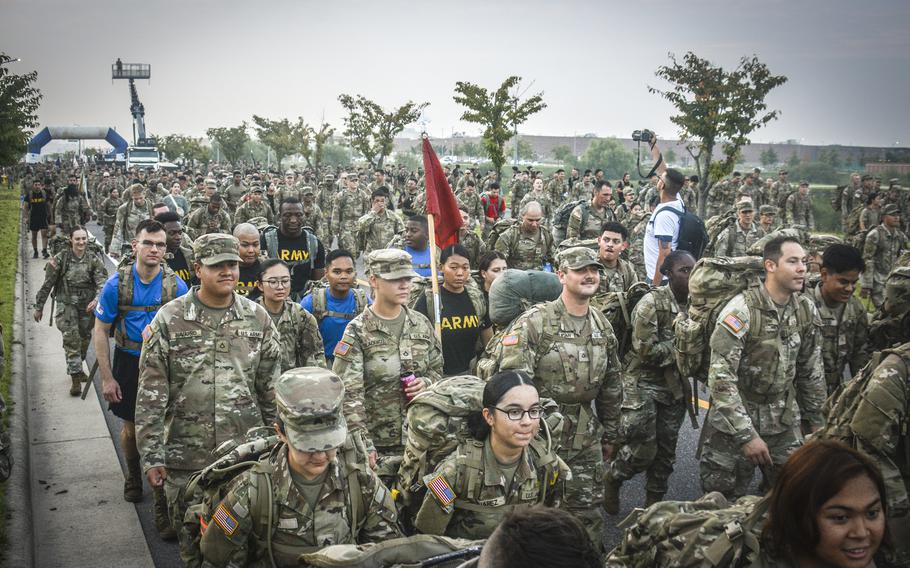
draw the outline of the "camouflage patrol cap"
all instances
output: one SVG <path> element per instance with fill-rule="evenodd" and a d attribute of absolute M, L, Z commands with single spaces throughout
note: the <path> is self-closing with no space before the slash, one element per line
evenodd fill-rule
<path fill-rule="evenodd" d="M 264 190 L 261 185 L 255 184 L 251 186 L 250 192 L 253 193 L 262 193 L 265 191 Z"/>
<path fill-rule="evenodd" d="M 895 315 L 906 312 L 909 305 L 910 307 L 910 267 L 905 267 L 896 268 L 890 272 L 885 282 L 884 301 L 883 310 L 885 314 Z"/>
<path fill-rule="evenodd" d="M 754 211 L 755 209 L 753 202 L 749 199 L 744 199 L 736 203 L 736 212 Z"/>
<path fill-rule="evenodd" d="M 347 426 L 341 410 L 344 393 L 343 381 L 330 370 L 318 367 L 302 367 L 285 371 L 275 383 L 275 397 L 278 415 L 283 424 L 289 444 L 297 451 L 308 452 L 320 452 L 340 447 L 344 444 L 347 434 Z"/>
<path fill-rule="evenodd" d="M 866 174 L 861 176 L 861 181 L 870 181 L 874 179 L 872 175 L 870 174 Z"/>
<path fill-rule="evenodd" d="M 780 169 L 778 173 L 780 175 L 786 175 L 788 174 L 788 170 L 784 169 Z"/>
<path fill-rule="evenodd" d="M 881 215 L 885 215 L 898 216 L 901 214 L 900 209 L 896 204 L 891 203 L 884 206 L 881 210 Z"/>
<path fill-rule="evenodd" d="M 195 259 L 204 265 L 209 266 L 228 261 L 235 261 L 240 262 L 239 249 L 239 241 L 234 236 L 222 233 L 210 233 L 198 237 L 193 243 L 193 251 Z"/>
<path fill-rule="evenodd" d="M 216 180 L 212 178 L 206 178 L 205 181 L 205 185 L 208 186 L 213 187 L 217 187 Z"/>
<path fill-rule="evenodd" d="M 560 270 L 570 269 L 575 270 L 590 266 L 596 266 L 602 269 L 605 267 L 600 263 L 596 252 L 590 248 L 578 246 L 569 248 L 557 254 L 557 259 Z"/>
<path fill-rule="evenodd" d="M 310 194 L 314 194 L 314 188 L 311 186 L 304 186 L 301 190 L 301 194 L 304 195 Z"/>
<path fill-rule="evenodd" d="M 335 178 L 334 174 L 326 174 L 324 177 L 324 181 L 334 181 L 335 179 Z"/>
<path fill-rule="evenodd" d="M 777 215 L 779 211 L 777 206 L 770 205 L 762 205 L 759 209 L 760 215 Z"/>
<path fill-rule="evenodd" d="M 253 225 L 261 232 L 270 225 L 266 217 L 260 216 L 256 217 L 250 218 L 247 222 Z"/>
<path fill-rule="evenodd" d="M 366 267 L 369 274 L 387 280 L 395 280 L 406 277 L 411 278 L 419 276 L 413 268 L 411 255 L 401 249 L 380 249 L 372 251 L 366 258 Z"/>
<path fill-rule="evenodd" d="M 800 187 L 804 186 L 808 187 L 809 186 L 809 182 L 806 180 L 802 180 L 798 182 Z"/>

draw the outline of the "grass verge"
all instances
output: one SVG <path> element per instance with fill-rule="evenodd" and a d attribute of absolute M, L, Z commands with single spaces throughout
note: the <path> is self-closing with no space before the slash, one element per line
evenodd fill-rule
<path fill-rule="evenodd" d="M 8 414 L 15 411 L 10 401 L 10 378 L 12 358 L 13 317 L 14 313 L 16 272 L 17 268 L 20 220 L 20 195 L 18 186 L 14 186 L 13 190 L 0 189 L 0 323 L 3 329 L 3 348 L 6 355 L 0 378 L 0 392 L 7 403 L 7 416 L 0 417 L 3 421 L 2 428 L 7 429 L 9 424 Z M 0 484 L 0 520 L 0 551 L 7 548 L 6 534 L 7 517 L 6 508 L 6 484 Z"/>

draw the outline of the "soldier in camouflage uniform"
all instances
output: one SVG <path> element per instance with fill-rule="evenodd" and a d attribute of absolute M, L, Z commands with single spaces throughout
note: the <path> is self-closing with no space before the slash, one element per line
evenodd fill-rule
<path fill-rule="evenodd" d="M 144 187 L 140 184 L 133 184 L 128 191 L 128 200 L 117 208 L 109 251 L 113 259 L 131 251 L 131 240 L 136 233 L 136 229 L 142 221 L 151 217 L 151 207 L 145 195 Z"/>
<path fill-rule="evenodd" d="M 469 213 L 470 217 L 477 220 L 482 223 L 485 219 L 483 205 L 474 185 L 468 184 L 463 191 L 457 198 L 458 205 Z"/>
<path fill-rule="evenodd" d="M 374 190 L 371 196 L 371 210 L 360 218 L 357 223 L 357 248 L 350 251 L 355 257 L 362 252 L 365 256 L 374 250 L 385 248 L 394 237 L 404 232 L 404 224 L 399 216 L 394 212 L 388 210 L 388 193 L 383 190 Z"/>
<path fill-rule="evenodd" d="M 610 292 L 623 292 L 628 291 L 630 287 L 640 279 L 632 262 L 621 258 L 622 253 L 629 247 L 628 230 L 618 222 L 612 222 L 604 225 L 602 234 L 598 238 L 598 244 L 599 252 L 598 259 L 603 267 L 600 273 L 600 283 L 598 293 L 603 294 Z"/>
<path fill-rule="evenodd" d="M 333 369 L 344 381 L 346 392 L 344 413 L 357 444 L 367 450 L 372 467 L 378 464 L 381 477 L 393 477 L 397 471 L 397 460 L 402 454 L 406 437 L 405 412 L 407 402 L 442 377 L 442 351 L 429 320 L 421 314 L 406 307 L 412 278 L 416 276 L 410 255 L 398 249 L 380 249 L 369 254 L 365 261 L 371 287 L 374 291 L 373 304 L 365 309 L 348 324 L 342 337 L 335 347 Z M 410 382 L 404 383 L 402 377 L 410 378 Z"/>
<path fill-rule="evenodd" d="M 81 382 L 88 379 L 83 369 L 83 363 L 91 338 L 94 321 L 93 311 L 97 303 L 96 297 L 109 276 L 102 260 L 94 251 L 87 250 L 88 234 L 84 228 L 77 226 L 70 233 L 71 246 L 56 254 L 45 266 L 45 280 L 38 292 L 34 306 L 34 318 L 36 322 L 41 321 L 46 300 L 52 289 L 56 299 L 55 315 L 57 328 L 61 331 L 63 338 L 63 347 L 67 365 L 67 372 L 72 381 L 70 393 L 73 397 L 81 394 Z"/>
<path fill-rule="evenodd" d="M 821 281 L 807 293 L 815 303 L 821 320 L 822 354 L 828 395 L 832 394 L 845 380 L 845 370 L 849 367 L 850 378 L 859 372 L 868 360 L 867 344 L 869 327 L 866 310 L 854 295 L 856 285 L 865 269 L 865 264 L 859 251 L 852 246 L 841 244 L 831 244 L 822 254 Z"/>
<path fill-rule="evenodd" d="M 521 202 L 526 195 L 531 191 L 531 183 L 529 174 L 527 171 L 523 171 L 513 183 L 510 188 L 509 197 L 511 204 L 511 218 L 517 218 Z"/>
<path fill-rule="evenodd" d="M 669 254 L 660 269 L 669 279 L 669 285 L 656 288 L 641 298 L 632 312 L 632 339 L 629 364 L 623 377 L 623 396 L 621 416 L 622 443 L 606 472 L 604 480 L 604 502 L 606 511 L 611 514 L 619 513 L 619 496 L 622 483 L 640 472 L 646 472 L 646 507 L 662 500 L 667 490 L 669 477 L 673 471 L 678 433 L 690 402 L 691 392 L 676 367 L 673 322 L 677 315 L 687 309 L 689 275 L 696 261 L 689 252 L 677 250 Z"/>
<path fill-rule="evenodd" d="M 119 188 L 115 186 L 110 189 L 109 196 L 101 202 L 98 213 L 98 220 L 104 231 L 104 247 L 106 252 L 110 250 L 110 246 L 113 236 L 114 228 L 118 209 L 121 205 Z"/>
<path fill-rule="evenodd" d="M 314 195 L 315 204 L 323 211 L 331 212 L 333 200 L 337 192 L 335 181 L 335 176 L 332 174 L 326 174 L 323 179 L 322 183 L 320 183 Z"/>
<path fill-rule="evenodd" d="M 729 499 L 745 495 L 756 465 L 761 467 L 766 484 L 773 484 L 777 469 L 803 441 L 801 427 L 812 432 L 823 424 L 821 411 L 826 395 L 818 310 L 810 298 L 797 293 L 802 290 L 806 274 L 805 251 L 796 239 L 784 237 L 772 240 L 765 247 L 764 262 L 766 281 L 737 295 L 722 308 L 710 340 L 711 353 L 708 382 L 713 402 L 705 420 L 700 472 L 704 492 L 719 491 Z"/>
<path fill-rule="evenodd" d="M 545 192 L 549 197 L 552 203 L 557 204 L 562 204 L 564 201 L 569 188 L 565 178 L 565 172 L 562 168 L 556 171 L 554 178 L 546 186 Z"/>
<path fill-rule="evenodd" d="M 793 192 L 792 187 L 788 180 L 788 171 L 783 169 L 778 172 L 778 180 L 771 185 L 770 192 L 768 196 L 767 203 L 776 207 L 782 207 Z"/>
<path fill-rule="evenodd" d="M 765 235 L 757 224 L 753 222 L 754 214 L 754 206 L 752 202 L 744 198 L 736 204 L 736 221 L 720 232 L 712 245 L 713 256 L 725 257 L 733 257 L 746 255 L 749 248 Z"/>
<path fill-rule="evenodd" d="M 472 266 L 477 266 L 481 257 L 487 252 L 487 246 L 475 231 L 471 230 L 471 217 L 468 211 L 462 207 L 459 208 L 463 224 L 458 233 L 458 242 L 468 250 L 469 254 L 469 261 Z"/>
<path fill-rule="evenodd" d="M 871 230 L 866 236 L 863 251 L 863 257 L 866 263 L 866 267 L 861 280 L 862 285 L 861 294 L 863 298 L 870 298 L 877 308 L 881 306 L 884 300 L 883 296 L 885 280 L 902 252 L 908 247 L 908 237 L 899 229 L 900 223 L 900 211 L 896 205 L 890 204 L 882 208 L 882 223 Z"/>
<path fill-rule="evenodd" d="M 279 333 L 282 359 L 281 368 L 282 372 L 298 367 L 326 366 L 323 341 L 315 317 L 304 309 L 297 303 L 289 300 L 291 281 L 290 271 L 287 263 L 279 259 L 269 259 L 262 262 L 259 278 L 259 285 L 262 292 L 258 302 L 267 310 Z"/>
<path fill-rule="evenodd" d="M 279 333 L 266 309 L 235 293 L 240 258 L 238 240 L 231 235 L 211 234 L 197 238 L 193 246 L 195 261 L 194 268 L 202 284 L 161 308 L 143 335 L 135 419 L 137 444 L 149 483 L 154 489 L 164 485 L 172 526 L 182 528 L 184 513 L 177 496 L 191 473 L 208 465 L 214 449 L 225 441 L 243 436 L 250 428 L 271 425 L 275 419 L 274 383 L 280 375 L 281 351 Z M 179 531 L 181 547 L 189 547 L 188 533 Z"/>
<path fill-rule="evenodd" d="M 603 501 L 604 454 L 612 455 L 612 445 L 618 442 L 622 391 L 621 367 L 617 352 L 617 341 L 609 322 L 598 310 L 590 308 L 590 300 L 598 291 L 600 262 L 592 249 L 572 246 L 559 254 L 559 278 L 563 285 L 561 297 L 554 301 L 536 305 L 517 318 L 504 333 L 500 341 L 497 371 L 515 369 L 525 371 L 533 378 L 541 396 L 553 399 L 567 420 L 558 453 L 572 471 L 562 506 L 583 520 L 597 549 L 603 548 L 603 520 L 598 507 Z"/>
<path fill-rule="evenodd" d="M 555 246 L 551 232 L 542 225 L 543 215 L 542 207 L 535 201 L 531 201 L 522 206 L 520 222 L 507 229 L 498 239 L 495 244 L 494 249 L 503 254 L 509 267 L 525 270 L 541 270 L 546 263 L 551 263 L 555 252 Z"/>
<path fill-rule="evenodd" d="M 583 177 L 575 182 L 570 189 L 567 201 L 570 201 L 584 199 L 593 194 L 595 188 L 595 184 L 592 180 L 591 175 L 591 170 L 585 170 Z"/>
<path fill-rule="evenodd" d="M 84 224 L 91 218 L 92 212 L 86 197 L 82 192 L 78 184 L 78 179 L 74 176 L 68 177 L 68 185 L 58 195 L 54 204 L 54 218 L 55 224 L 63 230 L 64 234 L 68 234 L 71 228 Z"/>
<path fill-rule="evenodd" d="M 302 197 L 301 202 L 303 206 L 303 225 L 312 229 L 314 233 L 321 242 L 326 243 L 330 243 L 332 239 L 331 235 L 327 234 L 328 220 L 324 217 L 323 210 L 320 205 L 318 205 L 314 196 L 314 191 L 312 187 L 307 186 L 302 189 Z"/>
<path fill-rule="evenodd" d="M 706 219 L 722 213 L 733 207 L 736 193 L 740 185 L 741 179 L 741 172 L 734 172 L 731 180 L 722 180 L 714 184 L 708 191 L 707 200 Z"/>
<path fill-rule="evenodd" d="M 566 231 L 566 238 L 592 239 L 600 237 L 604 224 L 617 220 L 613 208 L 615 204 L 613 200 L 613 189 L 609 181 L 600 181 L 596 186 L 590 201 L 577 205 L 570 214 Z"/>
<path fill-rule="evenodd" d="M 276 428 L 282 445 L 232 482 L 201 540 L 200 547 L 205 566 L 218 567 L 241 566 L 272 567 L 267 533 L 271 533 L 271 553 L 277 566 L 299 566 L 299 554 L 314 552 L 330 545 L 376 543 L 402 536 L 392 494 L 371 470 L 347 459 L 346 450 L 347 428 L 341 412 L 344 389 L 341 380 L 330 371 L 312 368 L 298 368 L 284 373 L 274 386 L 279 419 Z M 273 518 L 274 527 L 261 527 L 255 513 L 272 503 L 277 513 Z M 256 483 L 256 477 L 270 476 L 270 483 Z M 262 495 L 262 486 L 271 488 L 271 499 Z M 356 519 L 351 518 L 352 511 L 359 511 Z"/>
<path fill-rule="evenodd" d="M 335 197 L 332 210 L 329 235 L 338 237 L 338 247 L 350 251 L 356 256 L 358 252 L 357 239 L 357 221 L 370 210 L 371 204 L 369 196 L 360 190 L 358 176 L 349 175 L 347 179 L 347 187 L 343 189 Z"/>
<path fill-rule="evenodd" d="M 238 170 L 233 171 L 233 178 L 231 183 L 223 187 L 219 193 L 225 201 L 225 205 L 231 215 L 233 214 L 242 201 L 248 190 L 247 185 L 243 182 L 242 173 Z"/>
<path fill-rule="evenodd" d="M 779 229 L 780 225 L 777 219 L 778 213 L 778 208 L 773 205 L 762 205 L 759 210 L 759 228 L 761 231 L 763 236 L 767 235 L 774 231 Z"/>
<path fill-rule="evenodd" d="M 811 201 L 809 198 L 809 185 L 808 181 L 800 181 L 798 190 L 790 195 L 787 199 L 785 211 L 786 223 L 790 226 L 800 226 L 808 228 L 810 231 L 815 229 L 815 223 L 814 214 Z"/>
<path fill-rule="evenodd" d="M 538 203 L 542 211 L 542 219 L 545 226 L 549 226 L 550 223 L 557 207 L 544 189 L 544 183 L 542 179 L 538 178 L 533 181 L 531 190 L 522 199 L 519 205 L 519 214 L 513 218 L 521 217 L 521 211 L 525 208 L 527 204 L 533 201 Z"/>
<path fill-rule="evenodd" d="M 229 234 L 233 225 L 230 215 L 224 209 L 224 201 L 220 195 L 216 193 L 209 198 L 207 206 L 197 209 L 188 215 L 186 220 L 184 229 L 192 239 L 196 239 L 202 235 L 216 233 L 224 233 Z"/>
<path fill-rule="evenodd" d="M 264 191 L 261 185 L 253 184 L 249 194 L 249 200 L 238 207 L 233 219 L 234 225 L 246 222 L 255 217 L 264 217 L 271 226 L 275 223 L 274 213 L 268 203 L 263 200 L 263 195 Z"/>

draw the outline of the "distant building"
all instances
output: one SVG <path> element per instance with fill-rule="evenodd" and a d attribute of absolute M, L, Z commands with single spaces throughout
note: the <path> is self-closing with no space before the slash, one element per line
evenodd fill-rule
<path fill-rule="evenodd" d="M 877 175 L 885 175 L 890 174 L 903 175 L 910 174 L 910 163 L 901 163 L 878 162 L 874 163 L 869 163 L 865 164 L 865 171 L 870 174 Z"/>

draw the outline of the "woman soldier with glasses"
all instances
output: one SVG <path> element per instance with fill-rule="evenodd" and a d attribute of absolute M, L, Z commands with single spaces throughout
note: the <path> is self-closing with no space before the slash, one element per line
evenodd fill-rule
<path fill-rule="evenodd" d="M 491 534 L 506 514 L 519 508 L 537 505 L 556 506 L 562 497 L 564 482 L 569 475 L 568 466 L 537 436 L 543 412 L 538 392 L 529 376 L 522 371 L 509 370 L 496 374 L 484 386 L 481 409 L 469 417 L 468 423 L 472 438 L 461 442 L 456 450 L 423 480 L 427 493 L 413 524 L 419 532 L 468 539 L 485 539 Z"/>
<path fill-rule="evenodd" d="M 326 367 L 323 342 L 316 318 L 298 304 L 289 299 L 291 288 L 291 276 L 288 264 L 280 259 L 269 259 L 261 263 L 261 271 L 259 275 L 259 284 L 262 294 L 258 302 L 266 309 L 279 331 L 282 348 L 282 372 L 298 367 L 313 366 Z"/>

